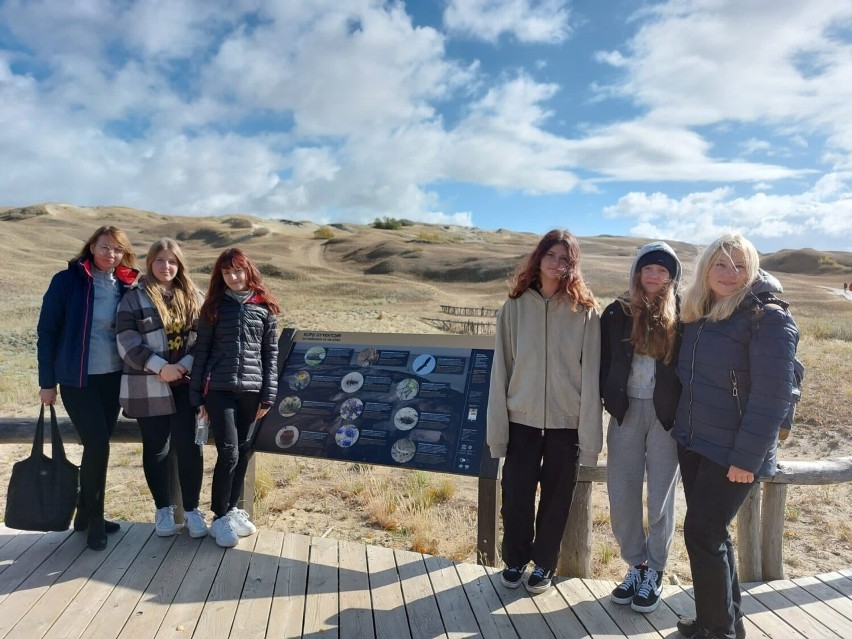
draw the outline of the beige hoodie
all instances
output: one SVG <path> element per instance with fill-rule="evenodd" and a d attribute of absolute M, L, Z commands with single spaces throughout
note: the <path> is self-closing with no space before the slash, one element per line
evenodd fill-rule
<path fill-rule="evenodd" d="M 538 291 L 529 289 L 516 299 L 508 299 L 498 315 L 494 359 L 492 366 L 487 421 L 487 441 L 492 457 L 505 457 L 508 444 L 510 421 L 537 428 L 566 428 L 579 429 L 580 464 L 595 467 L 602 448 L 602 407 L 599 390 L 600 342 L 599 316 L 595 309 L 573 311 L 569 301 L 544 300 Z"/>

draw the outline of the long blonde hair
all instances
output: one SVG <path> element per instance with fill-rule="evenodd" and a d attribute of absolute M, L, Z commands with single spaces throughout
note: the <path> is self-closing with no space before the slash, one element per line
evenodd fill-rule
<path fill-rule="evenodd" d="M 146 276 L 140 281 L 158 312 L 167 331 L 172 327 L 190 326 L 199 316 L 198 290 L 189 275 L 181 248 L 175 240 L 168 238 L 161 238 L 153 243 L 148 251 L 146 259 Z M 156 257 L 163 251 L 170 251 L 175 257 L 178 263 L 178 270 L 173 282 L 173 297 L 171 303 L 167 305 L 162 292 L 162 288 L 153 274 L 152 267 Z"/>
<path fill-rule="evenodd" d="M 695 277 L 691 285 L 684 291 L 681 312 L 681 317 L 684 322 L 694 322 L 703 318 L 715 322 L 727 319 L 736 311 L 748 293 L 752 284 L 758 276 L 759 264 L 759 255 L 753 244 L 740 234 L 729 233 L 722 236 L 708 246 L 700 256 L 695 271 Z M 740 251 L 743 256 L 746 273 L 745 286 L 738 292 L 715 302 L 708 281 L 710 271 L 719 256 L 723 255 L 730 261 L 733 251 Z"/>
<path fill-rule="evenodd" d="M 78 262 L 83 262 L 87 260 L 94 260 L 94 253 L 92 249 L 100 238 L 102 236 L 107 236 L 116 244 L 121 247 L 124 252 L 119 263 L 127 268 L 136 269 L 136 256 L 133 250 L 132 245 L 124 231 L 114 226 L 109 225 L 105 225 L 100 227 L 91 235 L 75 258 Z"/>

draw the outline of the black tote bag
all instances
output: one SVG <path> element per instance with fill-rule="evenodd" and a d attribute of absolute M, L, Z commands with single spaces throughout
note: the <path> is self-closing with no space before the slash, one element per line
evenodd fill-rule
<path fill-rule="evenodd" d="M 30 458 L 14 463 L 8 487 L 4 523 L 9 528 L 38 531 L 62 531 L 68 529 L 77 501 L 79 468 L 67 459 L 58 427 L 54 407 L 50 404 L 52 457 L 45 456 L 43 452 L 44 436 L 44 405 L 42 404 Z"/>

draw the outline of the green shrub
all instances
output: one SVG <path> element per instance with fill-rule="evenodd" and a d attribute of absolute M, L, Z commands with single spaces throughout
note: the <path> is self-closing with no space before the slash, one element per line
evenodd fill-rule
<path fill-rule="evenodd" d="M 330 226 L 322 226 L 314 231 L 313 235 L 314 239 L 327 240 L 331 239 L 335 237 L 333 230 Z"/>
<path fill-rule="evenodd" d="M 394 218 L 385 217 L 383 218 L 376 218 L 372 224 L 373 228 L 388 230 L 400 230 L 404 225 L 402 221 Z"/>

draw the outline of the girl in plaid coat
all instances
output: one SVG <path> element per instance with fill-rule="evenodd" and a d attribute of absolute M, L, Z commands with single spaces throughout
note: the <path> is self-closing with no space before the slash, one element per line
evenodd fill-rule
<path fill-rule="evenodd" d="M 174 518 L 175 505 L 171 503 L 169 454 L 172 444 L 176 450 L 179 481 L 190 537 L 204 537 L 208 532 L 204 514 L 198 508 L 202 477 L 202 450 L 194 441 L 195 411 L 189 400 L 189 373 L 192 368 L 199 312 L 203 297 L 190 279 L 181 249 L 175 240 L 164 238 L 154 242 L 147 254 L 147 274 L 122 298 L 116 318 L 118 351 L 124 361 L 119 400 L 126 414 L 138 420 L 143 440 L 143 467 L 148 485 L 155 502 L 155 533 L 160 536 L 175 535 L 180 529 Z"/>

